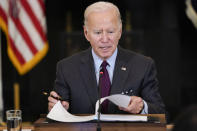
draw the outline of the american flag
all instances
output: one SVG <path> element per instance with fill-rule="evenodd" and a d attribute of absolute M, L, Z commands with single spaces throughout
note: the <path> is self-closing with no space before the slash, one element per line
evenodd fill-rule
<path fill-rule="evenodd" d="M 26 73 L 34 67 L 46 54 L 48 50 L 48 44 L 46 36 L 46 24 L 45 9 L 44 0 L 0 0 L 0 26 L 5 33 L 7 38 L 8 55 L 14 65 L 20 74 L 22 75 Z"/>

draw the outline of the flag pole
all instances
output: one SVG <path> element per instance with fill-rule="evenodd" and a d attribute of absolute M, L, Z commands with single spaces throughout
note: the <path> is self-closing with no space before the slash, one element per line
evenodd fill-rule
<path fill-rule="evenodd" d="M 13 89 L 14 87 L 14 108 L 15 110 L 19 110 L 20 108 L 20 87 L 18 82 L 14 82 Z"/>
<path fill-rule="evenodd" d="M 3 97 L 2 94 L 3 96 L 2 90 L 2 86 L 3 88 L 2 83 L 2 39 L 1 28 L 0 31 L 0 124 L 2 124 L 3 120 Z"/>

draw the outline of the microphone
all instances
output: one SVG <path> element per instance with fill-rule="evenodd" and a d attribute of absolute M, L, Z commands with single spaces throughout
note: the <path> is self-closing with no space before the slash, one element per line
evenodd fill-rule
<path fill-rule="evenodd" d="M 103 75 L 104 71 L 104 70 L 102 67 L 99 73 L 99 90 L 98 88 L 99 92 L 99 104 L 98 113 L 96 114 L 98 114 L 97 118 L 98 116 L 97 125 L 97 131 L 101 131 L 100 121 L 101 109 L 101 99 L 100 101 L 101 97 L 101 90 L 102 86 L 101 79 Z"/>

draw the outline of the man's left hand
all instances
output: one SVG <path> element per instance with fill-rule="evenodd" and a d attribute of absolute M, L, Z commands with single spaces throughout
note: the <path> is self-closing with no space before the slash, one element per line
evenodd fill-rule
<path fill-rule="evenodd" d="M 141 97 L 135 96 L 131 96 L 131 99 L 129 104 L 127 108 L 121 107 L 119 107 L 119 109 L 133 114 L 138 114 L 143 110 L 144 106 L 143 99 Z"/>

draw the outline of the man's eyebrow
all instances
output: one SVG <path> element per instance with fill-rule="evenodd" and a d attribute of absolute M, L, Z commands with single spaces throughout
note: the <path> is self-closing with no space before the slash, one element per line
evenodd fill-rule
<path fill-rule="evenodd" d="M 102 31 L 102 29 L 93 29 L 93 31 Z"/>

